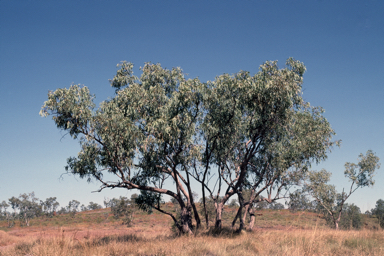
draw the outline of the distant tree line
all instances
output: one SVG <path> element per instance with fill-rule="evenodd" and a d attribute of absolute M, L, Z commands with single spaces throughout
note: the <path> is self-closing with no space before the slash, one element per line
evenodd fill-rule
<path fill-rule="evenodd" d="M 50 218 L 58 214 L 71 214 L 73 217 L 77 212 L 82 211 L 93 210 L 102 208 L 102 206 L 94 202 L 90 202 L 88 206 L 82 205 L 79 210 L 80 202 L 76 200 L 71 200 L 67 206 L 59 208 L 59 204 L 56 197 L 50 197 L 44 200 L 40 200 L 36 197 L 34 192 L 21 194 L 20 193 L 19 197 L 12 197 L 7 200 L 9 201 L 2 201 L 0 204 L 0 220 L 6 220 L 9 227 L 13 227 L 16 223 L 16 221 L 19 221 L 21 226 L 30 226 L 31 219 L 39 217 L 46 217 Z"/>
<path fill-rule="evenodd" d="M 21 194 L 19 197 L 11 197 L 7 202 L 3 200 L 0 204 L 0 220 L 6 220 L 8 227 L 13 227 L 18 220 L 21 226 L 29 226 L 31 219 L 39 217 L 51 218 L 56 215 L 63 214 L 67 214 L 74 216 L 80 211 L 98 210 L 104 207 L 93 202 L 89 202 L 88 206 L 82 205 L 76 200 L 69 201 L 68 205 L 59 209 L 59 204 L 56 197 L 50 197 L 43 201 L 36 198 L 35 192 Z M 114 219 L 120 219 L 124 225 L 131 226 L 136 212 L 140 209 L 148 212 L 140 202 L 140 198 L 137 194 L 133 194 L 130 198 L 120 196 L 120 198 L 104 199 L 104 206 L 110 209 Z M 290 197 L 286 204 L 289 210 L 293 212 L 302 211 L 308 211 L 323 214 L 325 219 L 330 226 L 334 226 L 334 220 L 327 210 L 316 200 L 310 200 L 310 196 L 301 190 L 297 190 L 289 195 Z M 359 207 L 353 204 L 343 203 L 342 213 L 339 222 L 340 229 L 358 229 L 362 227 L 361 211 Z M 251 208 L 253 210 L 248 212 L 250 215 L 250 226 L 253 226 L 255 210 L 261 210 L 265 209 L 276 210 L 281 210 L 285 208 L 283 204 L 275 201 L 269 202 L 264 197 L 260 196 Z M 379 199 L 374 208 L 365 212 L 366 215 L 377 219 L 380 226 L 384 229 L 384 199 Z M 205 198 L 206 206 L 209 216 L 215 216 L 215 202 L 210 197 Z M 225 205 L 230 208 L 239 208 L 239 202 L 234 199 Z M 172 197 L 170 202 L 174 205 L 174 209 L 176 216 L 181 217 L 177 203 Z M 339 213 L 341 201 L 340 195 L 332 210 Z M 251 193 L 250 189 L 243 191 L 244 198 L 247 199 Z M 198 200 L 197 193 L 194 193 L 195 201 L 203 205 L 203 199 Z M 210 218 L 209 221 L 214 222 L 215 218 Z M 203 212 L 204 208 L 200 206 L 200 211 Z M 236 216 L 232 225 L 233 227 L 236 221 Z"/>

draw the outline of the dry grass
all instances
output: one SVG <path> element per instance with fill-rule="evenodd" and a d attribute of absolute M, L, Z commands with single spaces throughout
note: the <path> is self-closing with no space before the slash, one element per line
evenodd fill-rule
<path fill-rule="evenodd" d="M 4 256 L 17 255 L 61 256 L 82 255 L 197 255 L 323 255 L 384 255 L 384 232 L 367 230 L 357 231 L 338 231 L 321 229 L 307 230 L 263 230 L 259 229 L 253 232 L 244 232 L 239 235 L 224 234 L 215 237 L 202 234 L 195 237 L 178 237 L 174 238 L 164 235 L 153 238 L 129 234 L 111 235 L 98 237 L 91 233 L 90 237 L 81 239 L 76 238 L 73 234 L 62 232 L 55 236 L 40 238 L 27 237 L 22 239 L 13 246 L 0 250 L 0 255 Z"/>
<path fill-rule="evenodd" d="M 13 236 L 4 231 L 0 230 L 0 247 L 2 247 L 10 245 L 16 243 L 19 239 L 15 236 Z"/>
<path fill-rule="evenodd" d="M 193 237 L 173 237 L 170 231 L 171 220 L 166 216 L 159 214 L 147 215 L 143 213 L 138 213 L 135 218 L 133 227 L 124 227 L 119 221 L 114 219 L 104 211 L 85 212 L 78 215 L 74 218 L 67 216 L 57 216 L 51 219 L 35 219 L 31 227 L 16 227 L 9 229 L 5 228 L 6 223 L 0 223 L 0 256 L 20 255 L 39 256 L 50 255 L 54 256 L 89 255 L 212 255 L 384 255 L 384 231 L 376 228 L 374 220 L 367 218 L 363 219 L 366 228 L 358 231 L 335 231 L 326 226 L 324 221 L 317 214 L 309 213 L 291 213 L 287 211 L 261 211 L 256 221 L 256 229 L 252 232 L 233 233 L 230 229 L 226 229 L 220 234 L 215 234 L 206 230 Z M 227 209 L 224 225 L 229 227 L 232 213 L 231 209 Z"/>

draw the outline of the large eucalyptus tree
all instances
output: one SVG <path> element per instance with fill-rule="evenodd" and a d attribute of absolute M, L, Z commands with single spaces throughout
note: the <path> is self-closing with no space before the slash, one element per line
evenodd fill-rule
<path fill-rule="evenodd" d="M 203 86 L 197 78 L 186 80 L 180 67 L 169 70 L 163 68 L 158 64 L 145 64 L 140 78 L 133 76 L 131 63 L 123 62 L 114 78 L 110 81 L 112 86 L 117 89 L 115 97 L 101 103 L 99 108 L 95 110 L 94 96 L 90 94 L 88 88 L 73 84 L 69 89 L 59 89 L 50 93 L 40 112 L 43 116 L 52 115 L 57 127 L 67 131 L 74 139 L 78 139 L 81 145 L 81 150 L 77 157 L 72 157 L 68 159 L 67 171 L 89 180 L 95 179 L 101 183 L 100 191 L 105 188 L 115 188 L 138 189 L 143 193 L 136 199 L 142 209 L 149 210 L 153 208 L 172 217 L 181 233 L 192 233 L 192 208 L 198 227 L 200 222 L 193 199 L 188 169 L 192 160 L 199 152 L 199 148 L 196 144 L 194 136 L 196 132 L 198 119 L 201 114 L 200 108 L 202 95 L 201 91 Z M 181 219 L 179 220 L 171 213 L 161 208 L 161 197 L 165 194 L 171 196 L 179 203 L 181 210 Z M 166 179 L 172 179 L 175 188 L 165 188 L 164 183 Z M 113 174 L 116 180 L 112 182 L 105 178 L 107 173 Z"/>
<path fill-rule="evenodd" d="M 329 147 L 333 144 L 330 140 L 334 133 L 326 119 L 322 117 L 321 109 L 309 107 L 302 99 L 302 91 L 303 75 L 306 69 L 303 63 L 289 58 L 284 69 L 279 69 L 276 62 L 267 62 L 260 66 L 260 71 L 252 77 L 248 72 L 242 71 L 232 76 L 227 74 L 219 76 L 213 82 L 209 82 L 203 96 L 204 117 L 201 127 L 201 135 L 203 143 L 202 159 L 199 168 L 195 166 L 194 176 L 202 185 L 203 200 L 206 190 L 215 201 L 216 209 L 216 228 L 221 228 L 221 215 L 223 206 L 232 195 L 239 194 L 241 200 L 241 191 L 247 183 L 255 192 L 251 202 L 264 190 L 278 184 L 285 186 L 293 176 L 287 172 L 292 166 L 302 171 L 305 164 L 312 160 L 319 160 L 324 159 Z M 214 175 L 216 176 L 217 190 L 213 191 L 213 187 L 207 183 Z M 220 196 L 222 192 L 223 184 L 226 185 L 224 195 Z M 244 206 L 240 201 L 240 209 Z M 248 180 L 253 176 L 253 181 Z"/>
<path fill-rule="evenodd" d="M 155 209 L 170 216 L 182 233 L 193 233 L 192 212 L 198 228 L 201 221 L 192 194 L 191 180 L 195 178 L 201 185 L 204 209 L 207 192 L 214 201 L 216 210 L 216 228 L 222 228 L 221 215 L 223 206 L 232 195 L 239 194 L 251 175 L 256 173 L 256 159 L 269 159 L 269 155 L 279 155 L 279 151 L 285 147 L 281 141 L 291 143 L 289 136 L 296 136 L 291 124 L 303 119 L 298 115 L 307 115 L 306 105 L 301 96 L 302 77 L 306 67 L 300 62 L 289 58 L 286 68 L 279 69 L 276 62 L 267 62 L 260 66 L 260 71 L 252 77 L 248 72 L 242 71 L 234 75 L 223 74 L 211 82 L 202 83 L 196 78 L 187 80 L 180 68 L 166 69 L 157 64 L 144 64 L 140 78 L 133 75 L 133 64 L 125 62 L 121 63 L 115 76 L 110 82 L 117 92 L 112 99 L 103 102 L 95 109 L 94 97 L 85 86 L 73 85 L 67 89 L 59 89 L 49 93 L 40 113 L 42 116 L 52 115 L 57 127 L 66 131 L 81 143 L 81 150 L 77 156 L 68 159 L 67 171 L 88 180 L 95 179 L 101 183 L 100 191 L 106 188 L 138 189 L 142 194 L 135 200 L 143 210 Z M 304 151 L 286 153 L 290 157 L 299 159 L 280 166 L 275 165 L 266 172 L 275 181 L 281 181 L 285 170 L 294 163 L 310 160 L 315 155 Z M 318 139 L 309 138 L 304 142 L 311 144 L 314 151 L 328 148 L 327 142 L 333 133 L 327 121 L 320 130 L 326 133 Z M 168 195 L 179 203 L 181 218 L 161 208 L 162 195 Z M 312 114 L 308 118 L 315 123 L 317 116 Z M 263 177 L 264 186 L 271 186 Z M 300 136 L 306 136 L 306 131 L 296 131 L 301 132 Z M 208 225 L 208 215 L 205 209 L 205 218 Z M 111 182 L 111 174 L 116 178 Z M 311 126 L 316 132 L 318 128 Z"/>
<path fill-rule="evenodd" d="M 248 166 L 248 172 L 247 179 L 244 183 L 245 187 L 250 190 L 250 194 L 246 201 L 242 197 L 241 189 L 238 194 L 240 202 L 239 215 L 244 205 L 245 210 L 243 217 L 240 221 L 240 229 L 242 229 L 248 212 L 252 215 L 254 204 L 260 201 L 261 195 L 264 192 L 267 196 L 262 199 L 270 203 L 276 200 L 289 197 L 289 191 L 292 187 L 301 185 L 312 162 L 319 163 L 327 158 L 327 154 L 333 145 L 339 145 L 339 141 L 332 141 L 332 136 L 335 134 L 329 123 L 322 115 L 323 109 L 316 107 L 312 107 L 308 104 L 304 104 L 299 108 L 292 110 L 290 118 L 279 137 L 269 142 L 259 154 L 252 158 Z M 249 225 L 252 230 L 254 218 Z"/>

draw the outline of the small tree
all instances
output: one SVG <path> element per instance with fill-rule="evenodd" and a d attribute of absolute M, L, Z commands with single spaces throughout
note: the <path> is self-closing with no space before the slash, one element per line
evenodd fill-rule
<path fill-rule="evenodd" d="M 256 210 L 268 209 L 268 202 L 264 200 L 261 200 L 255 204 L 257 205 L 255 206 Z"/>
<path fill-rule="evenodd" d="M 61 207 L 59 211 L 57 211 L 57 214 L 64 214 L 68 213 L 67 208 L 65 207 Z"/>
<path fill-rule="evenodd" d="M 0 212 L 1 212 L 0 216 L 7 221 L 8 227 L 10 228 L 14 226 L 15 225 L 15 221 L 16 215 L 15 213 L 10 213 L 7 209 L 10 205 L 3 201 L 0 205 Z"/>
<path fill-rule="evenodd" d="M 375 215 L 378 219 L 379 223 L 382 229 L 383 227 L 384 229 L 384 200 L 380 199 L 376 202 L 376 207 L 371 211 L 373 215 Z"/>
<path fill-rule="evenodd" d="M 96 203 L 92 202 L 90 202 L 88 206 L 86 208 L 89 210 L 94 210 L 101 209 L 102 207 L 102 206 Z"/>
<path fill-rule="evenodd" d="M 38 200 L 39 201 L 35 196 L 34 192 L 30 192 L 32 193 L 26 194 L 27 193 L 22 194 L 17 198 L 13 197 L 9 200 L 14 211 L 15 216 L 19 216 L 20 220 L 23 220 L 25 225 L 28 226 L 30 225 L 30 220 L 35 217 L 39 216 L 42 212 L 42 208 L 40 204 L 39 206 Z M 18 214 L 15 213 L 18 208 Z"/>
<path fill-rule="evenodd" d="M 272 202 L 269 206 L 269 209 L 274 210 L 280 210 L 284 209 L 284 205 L 281 203 L 276 202 Z"/>
<path fill-rule="evenodd" d="M 115 219 L 117 219 L 121 218 L 124 224 L 128 226 L 132 225 L 133 216 L 135 211 L 135 206 L 133 202 L 127 198 L 125 197 L 120 196 L 120 198 L 119 199 L 113 198 L 110 202 L 110 207 Z"/>
<path fill-rule="evenodd" d="M 360 229 L 362 225 L 361 214 L 360 208 L 357 206 L 353 204 L 345 204 L 343 208 L 343 213 L 340 222 L 340 227 L 344 229 Z"/>
<path fill-rule="evenodd" d="M 59 202 L 57 202 L 56 197 L 50 197 L 45 200 L 46 201 L 41 201 L 40 204 L 42 207 L 43 212 L 48 216 L 51 217 L 55 214 L 54 213 L 59 206 Z"/>
<path fill-rule="evenodd" d="M 103 205 L 104 203 L 105 208 L 106 208 L 110 207 L 111 199 L 107 198 L 104 198 Z"/>
<path fill-rule="evenodd" d="M 0 205 L 0 219 L 5 219 L 7 222 L 9 228 L 11 228 L 15 223 L 14 224 L 15 215 L 7 211 L 7 209 L 10 205 L 5 202 L 6 201 L 1 201 L 3 202 Z"/>
<path fill-rule="evenodd" d="M 293 212 L 299 211 L 303 211 L 312 209 L 312 204 L 306 194 L 304 193 L 300 190 L 296 190 L 296 191 L 290 194 L 290 199 L 286 204 L 288 205 L 288 209 Z"/>
<path fill-rule="evenodd" d="M 9 206 L 5 201 L 2 201 L 2 203 L 0 203 L 0 220 L 5 219 L 5 218 L 7 211 L 6 211 Z"/>
<path fill-rule="evenodd" d="M 71 200 L 68 204 L 67 208 L 66 206 L 66 211 L 69 213 L 74 217 L 75 215 L 78 211 L 79 205 L 80 207 L 80 202 L 76 200 Z"/>
<path fill-rule="evenodd" d="M 236 199 L 232 199 L 228 205 L 230 208 L 234 208 L 239 206 Z"/>
<path fill-rule="evenodd" d="M 339 224 L 342 215 L 345 202 L 350 196 L 353 193 L 359 188 L 372 186 L 374 183 L 373 176 L 375 172 L 380 166 L 378 157 L 370 150 L 365 154 L 367 155 L 360 154 L 358 164 L 346 162 L 344 174 L 352 183 L 348 192 L 343 191 L 339 194 L 337 193 L 334 185 L 326 184 L 329 182 L 331 174 L 324 169 L 319 172 L 313 171 L 309 172 L 308 180 L 303 190 L 306 191 L 320 204 L 323 209 L 325 214 L 330 216 L 336 229 L 339 229 Z"/>

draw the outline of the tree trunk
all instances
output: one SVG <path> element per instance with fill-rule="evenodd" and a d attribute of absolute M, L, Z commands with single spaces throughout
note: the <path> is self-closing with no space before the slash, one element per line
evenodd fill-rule
<path fill-rule="evenodd" d="M 205 193 L 204 187 L 203 186 L 202 192 L 203 198 L 202 196 L 203 202 L 204 214 L 206 223 L 206 227 L 208 230 L 209 226 L 209 218 L 206 206 L 206 202 Z"/>
<path fill-rule="evenodd" d="M 247 213 L 249 212 L 251 214 L 250 210 L 252 209 L 252 205 L 251 204 L 247 204 L 245 207 L 245 209 L 244 213 L 242 217 L 241 224 L 242 224 L 244 229 L 245 226 Z"/>
<path fill-rule="evenodd" d="M 252 207 L 251 209 L 249 209 L 250 218 L 249 229 L 252 230 L 253 230 L 254 225 L 255 221 L 255 217 L 254 210 Z"/>
<path fill-rule="evenodd" d="M 181 209 L 181 226 L 182 230 L 180 231 L 184 234 L 193 234 L 192 229 L 192 223 L 191 208 L 192 207 L 188 206 Z"/>
<path fill-rule="evenodd" d="M 339 229 L 339 225 L 338 221 L 335 221 L 335 229 L 338 230 Z"/>
<path fill-rule="evenodd" d="M 238 218 L 240 223 L 239 227 L 238 232 L 242 231 L 244 228 L 244 219 L 246 215 L 247 214 L 244 214 L 244 218 L 240 215 L 242 215 L 242 208 L 244 208 L 240 206 L 236 215 L 232 223 L 232 228 L 233 230 L 236 222 Z"/>
<path fill-rule="evenodd" d="M 196 229 L 199 229 L 201 226 L 201 222 L 196 206 L 194 202 L 193 201 L 192 206 L 194 214 L 194 216 L 196 223 Z"/>
<path fill-rule="evenodd" d="M 238 209 L 237 213 L 232 222 L 232 229 L 234 229 L 235 224 L 237 220 L 237 219 L 241 218 L 241 205 Z"/>
<path fill-rule="evenodd" d="M 336 219 L 334 219 L 335 227 L 336 230 L 340 229 L 339 228 L 339 223 L 341 219 L 342 210 L 342 206 L 344 205 L 342 205 L 339 211 L 338 218 Z"/>
<path fill-rule="evenodd" d="M 216 207 L 216 216 L 215 229 L 221 230 L 222 228 L 222 213 L 223 203 L 218 203 Z"/>

